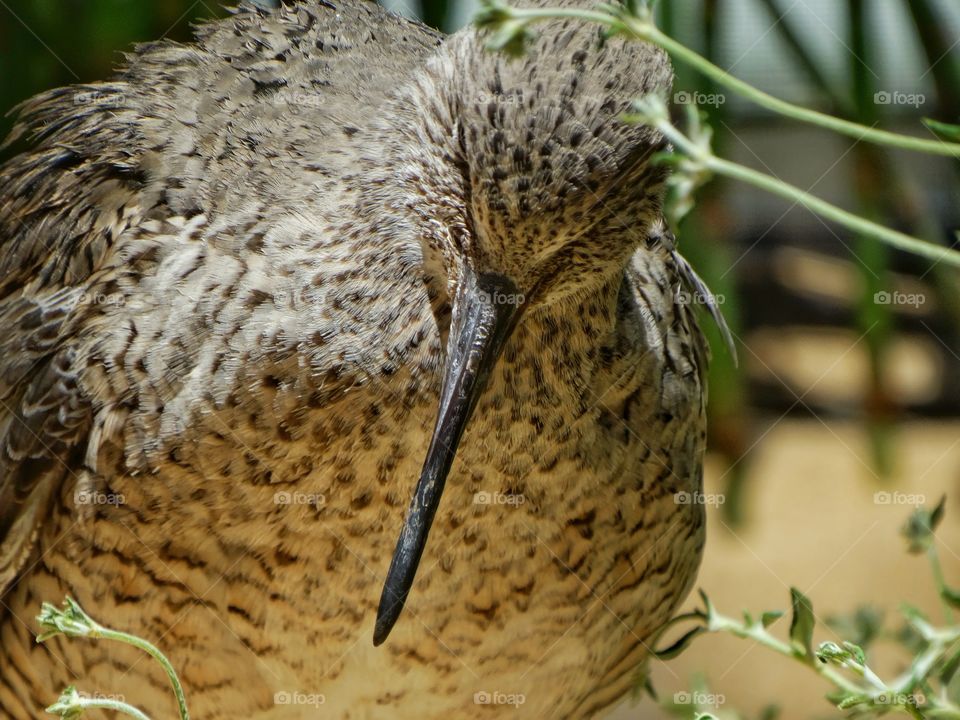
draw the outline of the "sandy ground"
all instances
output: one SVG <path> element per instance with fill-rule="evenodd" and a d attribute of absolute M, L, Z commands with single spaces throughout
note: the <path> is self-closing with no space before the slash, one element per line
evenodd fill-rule
<path fill-rule="evenodd" d="M 811 597 L 818 618 L 848 612 L 865 603 L 883 608 L 889 621 L 899 619 L 897 609 L 902 600 L 914 604 L 938 620 L 943 618 L 925 557 L 908 555 L 899 530 L 919 495 L 932 504 L 947 492 L 947 514 L 937 536 L 947 582 L 960 587 L 960 423 L 913 423 L 902 426 L 898 439 L 898 477 L 882 485 L 870 469 L 863 432 L 854 424 L 824 424 L 815 420 L 782 422 L 775 425 L 756 447 L 750 468 L 751 489 L 748 524 L 735 531 L 726 525 L 718 508 L 711 508 L 707 549 L 698 582 L 722 613 L 738 617 L 741 610 L 789 609 L 789 585 L 797 586 Z M 702 636 L 678 659 L 653 663 L 653 682 L 662 699 L 689 689 L 696 673 L 704 673 L 721 717 L 734 709 L 744 717 L 756 718 L 763 707 L 777 702 L 783 719 L 843 717 L 823 697 L 829 686 L 806 668 L 748 641 L 726 636 Z M 611 714 L 611 720 L 657 719 L 671 717 L 647 698 L 638 705 L 627 703 Z M 903 669 L 893 648 L 880 646 L 867 659 L 886 678 Z M 707 492 L 722 492 L 719 468 L 708 467 Z M 818 626 L 813 643 L 840 639 L 830 629 Z M 788 632 L 789 619 L 783 618 L 774 627 L 782 637 Z M 693 609 L 693 597 L 685 605 Z"/>

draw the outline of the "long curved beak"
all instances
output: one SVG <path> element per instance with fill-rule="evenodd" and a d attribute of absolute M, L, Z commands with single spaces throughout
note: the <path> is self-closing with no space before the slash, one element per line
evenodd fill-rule
<path fill-rule="evenodd" d="M 454 460 L 460 439 L 497 360 L 521 313 L 524 299 L 514 282 L 505 276 L 493 273 L 474 274 L 472 270 L 466 270 L 453 303 L 451 324 L 439 411 L 425 462 L 398 541 L 380 598 L 373 640 L 377 646 L 386 640 L 402 610 L 415 576 L 442 493 L 446 478 Z"/>

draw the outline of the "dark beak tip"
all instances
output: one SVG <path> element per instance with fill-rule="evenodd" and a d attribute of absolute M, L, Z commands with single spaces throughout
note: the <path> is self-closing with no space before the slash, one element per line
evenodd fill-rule
<path fill-rule="evenodd" d="M 400 614 L 400 610 L 392 607 L 383 608 L 382 605 L 377 614 L 373 636 L 373 645 L 377 647 L 383 644 L 389 636 Z"/>
<path fill-rule="evenodd" d="M 401 584 L 407 578 L 397 574 L 396 569 L 402 564 L 395 558 L 388 573 L 388 577 L 384 584 L 378 606 L 373 636 L 373 643 L 376 648 L 385 642 L 392 631 L 404 609 L 408 590 Z"/>
<path fill-rule="evenodd" d="M 452 465 L 462 434 L 491 371 L 519 315 L 521 304 L 498 302 L 499 297 L 522 297 L 513 281 L 504 276 L 493 274 L 475 276 L 471 274 L 463 281 L 454 305 L 440 406 L 426 458 L 383 587 L 374 630 L 373 643 L 377 647 L 386 640 L 402 612 L 428 538 L 429 530 L 438 507 L 447 475 Z"/>

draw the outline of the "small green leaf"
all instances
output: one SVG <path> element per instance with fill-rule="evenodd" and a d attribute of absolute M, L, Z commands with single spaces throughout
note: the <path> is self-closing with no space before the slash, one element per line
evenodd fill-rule
<path fill-rule="evenodd" d="M 58 608 L 50 603 L 44 602 L 41 607 L 41 612 L 37 619 L 42 631 L 35 640 L 39 643 L 60 634 L 70 637 L 98 637 L 101 626 L 91 619 L 69 595 L 64 602 L 63 608 Z"/>
<path fill-rule="evenodd" d="M 716 618 L 716 612 L 714 607 L 705 592 L 702 589 L 698 591 L 704 606 L 703 611 L 702 612 L 706 620 L 707 628 L 712 631 L 716 630 L 715 624 Z"/>
<path fill-rule="evenodd" d="M 684 651 L 697 636 L 706 632 L 707 628 L 704 626 L 697 626 L 686 633 L 671 645 L 662 650 L 657 650 L 653 653 L 657 659 L 664 660 L 672 659 Z"/>
<path fill-rule="evenodd" d="M 956 677 L 958 668 L 960 668 L 960 654 L 954 654 L 944 665 L 940 671 L 939 675 L 941 683 L 945 686 L 950 686 L 955 677 Z"/>
<path fill-rule="evenodd" d="M 933 509 L 917 508 L 910 517 L 902 530 L 902 534 L 908 542 L 908 551 L 912 554 L 921 554 L 927 551 L 933 543 L 935 530 L 943 518 L 945 509 L 945 497 L 944 495 Z"/>
<path fill-rule="evenodd" d="M 791 594 L 792 614 L 790 630 L 791 643 L 797 651 L 803 653 L 805 657 L 813 657 L 812 642 L 813 631 L 815 624 L 811 601 L 795 587 L 790 589 Z"/>
<path fill-rule="evenodd" d="M 84 713 L 84 709 L 80 701 L 80 696 L 75 686 L 68 686 L 61 694 L 55 703 L 46 708 L 46 712 L 53 715 L 57 715 L 66 720 L 73 720 L 80 717 Z"/>
<path fill-rule="evenodd" d="M 945 504 L 946 496 L 942 495 L 940 499 L 931 514 L 930 526 L 932 531 L 935 531 L 945 515 Z"/>
<path fill-rule="evenodd" d="M 844 649 L 849 652 L 853 660 L 862 666 L 866 666 L 866 659 L 864 650 L 859 646 L 853 643 L 844 640 L 843 645 Z"/>
<path fill-rule="evenodd" d="M 767 611 L 762 613 L 761 618 L 761 622 L 764 628 L 767 628 L 784 615 L 784 611 Z"/>
<path fill-rule="evenodd" d="M 960 608 L 960 591 L 951 588 L 947 586 L 942 587 L 940 592 L 943 599 L 946 602 L 952 607 L 956 608 Z"/>
<path fill-rule="evenodd" d="M 650 698 L 656 702 L 659 699 L 650 674 L 646 672 L 643 682 L 642 687 L 644 691 L 648 694 Z"/>
<path fill-rule="evenodd" d="M 827 641 L 819 645 L 816 652 L 816 656 L 819 661 L 825 664 L 831 662 L 838 664 L 842 664 L 851 658 L 850 652 L 833 642 Z"/>
<path fill-rule="evenodd" d="M 837 702 L 836 703 L 837 708 L 841 710 L 845 710 L 860 704 L 865 704 L 870 702 L 870 697 L 863 694 L 848 694 Z"/>
<path fill-rule="evenodd" d="M 853 662 L 861 666 L 866 666 L 865 652 L 859 646 L 845 641 L 840 645 L 830 641 L 825 641 L 819 645 L 816 654 L 817 659 L 824 663 L 830 662 L 841 665 L 849 662 Z"/>
<path fill-rule="evenodd" d="M 960 142 L 960 125 L 956 125 L 942 122 L 927 118 L 923 118 L 923 123 L 940 136 L 952 142 Z"/>
<path fill-rule="evenodd" d="M 748 628 L 754 626 L 754 620 L 751 613 L 745 609 L 742 614 L 743 614 L 744 624 Z"/>

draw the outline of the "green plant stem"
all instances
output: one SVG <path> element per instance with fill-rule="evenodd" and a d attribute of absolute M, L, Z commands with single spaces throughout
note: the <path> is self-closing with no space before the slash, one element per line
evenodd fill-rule
<path fill-rule="evenodd" d="M 949 603 L 944 597 L 944 592 L 946 587 L 946 583 L 936 546 L 932 543 L 926 552 L 929 560 L 937 591 L 943 605 L 945 620 L 948 624 L 953 625 L 953 611 Z"/>
<path fill-rule="evenodd" d="M 812 659 L 797 650 L 791 645 L 773 636 L 760 624 L 748 625 L 714 612 L 709 621 L 709 631 L 714 632 L 727 632 L 737 637 L 752 640 L 784 656 L 792 658 L 811 668 L 834 685 L 850 694 L 864 696 L 864 702 L 876 708 L 881 706 L 870 703 L 871 697 L 885 694 L 895 696 L 896 702 L 883 705 L 883 709 L 897 709 L 916 718 L 923 718 L 926 712 L 932 717 L 960 720 L 960 708 L 946 700 L 938 698 L 936 707 L 924 707 L 923 712 L 910 703 L 903 700 L 930 671 L 949 643 L 957 639 L 957 632 L 939 632 L 930 637 L 930 646 L 913 664 L 910 670 L 890 685 L 885 684 L 869 667 L 855 662 L 848 662 L 843 665 L 863 678 L 870 684 L 872 690 L 856 684 L 829 665 Z"/>
<path fill-rule="evenodd" d="M 72 707 L 77 708 L 82 712 L 88 709 L 100 709 L 118 712 L 141 720 L 151 720 L 148 716 L 137 708 L 124 702 L 106 699 L 86 698 L 81 697 L 75 701 Z M 49 707 L 47 712 L 50 712 Z"/>
<path fill-rule="evenodd" d="M 91 637 L 99 637 L 128 644 L 146 652 L 160 664 L 170 680 L 177 701 L 180 720 L 189 720 L 189 714 L 182 685 L 173 666 L 164 654 L 152 644 L 138 637 L 122 632 L 103 627 L 98 624 Z"/>
<path fill-rule="evenodd" d="M 793 104 L 768 94 L 731 75 L 702 56 L 661 32 L 653 23 L 651 18 L 597 10 L 580 10 L 571 8 L 541 9 L 525 9 L 509 7 L 511 18 L 524 23 L 565 18 L 595 22 L 613 30 L 662 47 L 675 58 L 690 65 L 715 81 L 760 106 L 789 118 L 819 126 L 860 140 L 902 149 L 948 157 L 960 157 L 960 143 L 909 137 L 848 121 Z"/>
<path fill-rule="evenodd" d="M 692 142 L 667 120 L 661 120 L 656 127 L 677 147 L 700 162 L 712 172 L 744 182 L 797 203 L 817 214 L 859 234 L 868 235 L 900 249 L 932 260 L 960 267 L 960 252 L 926 242 L 867 220 L 833 205 L 815 196 L 778 179 L 740 165 L 719 158 Z"/>
<path fill-rule="evenodd" d="M 796 652 L 792 646 L 769 633 L 762 625 L 746 625 L 724 615 L 715 614 L 711 619 L 709 627 L 710 631 L 728 632 L 738 637 L 752 640 L 771 649 L 780 654 L 797 660 L 812 668 L 819 674 L 835 685 L 851 693 L 863 693 L 864 689 L 837 672 L 833 667 L 816 661 L 812 662 Z"/>

